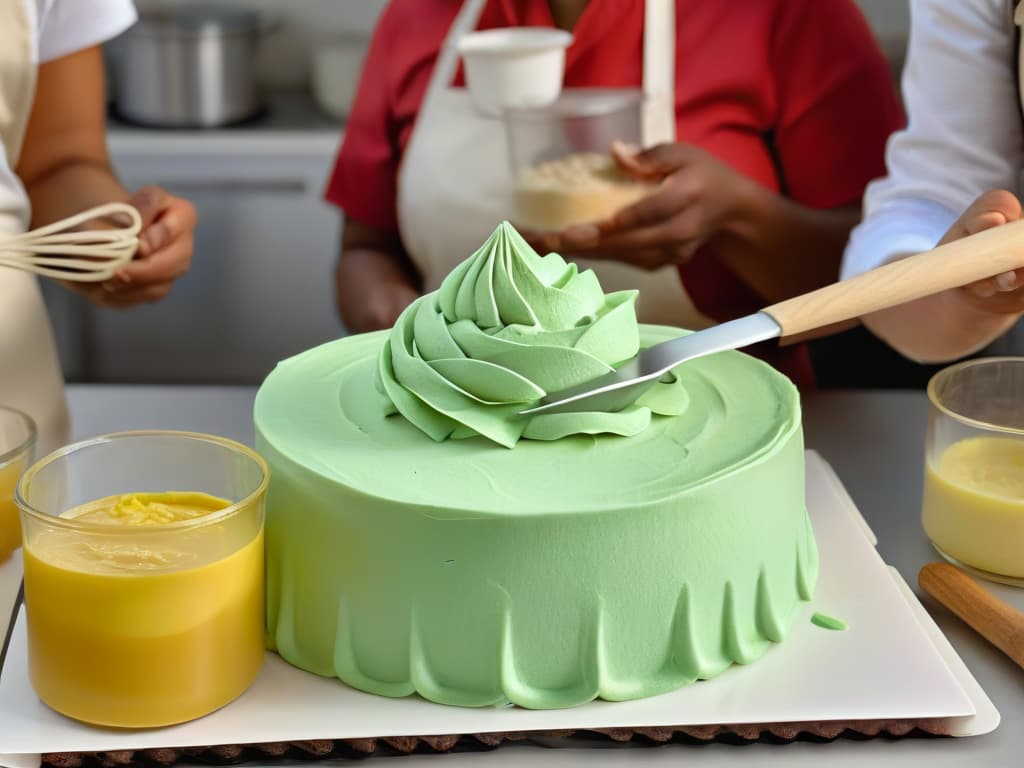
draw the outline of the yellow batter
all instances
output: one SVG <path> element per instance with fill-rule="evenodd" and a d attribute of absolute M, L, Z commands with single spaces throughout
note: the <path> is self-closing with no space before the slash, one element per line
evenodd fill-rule
<path fill-rule="evenodd" d="M 97 501 L 68 512 L 63 515 L 84 522 L 107 523 L 125 525 L 157 525 L 199 518 L 228 506 L 229 502 L 203 493 L 187 492 L 163 492 L 130 494 Z"/>
<path fill-rule="evenodd" d="M 934 464 L 930 462 L 926 468 L 923 505 L 923 525 L 930 539 L 948 554 L 967 565 L 996 574 L 1024 578 L 1024 440 L 978 436 L 950 445 Z"/>

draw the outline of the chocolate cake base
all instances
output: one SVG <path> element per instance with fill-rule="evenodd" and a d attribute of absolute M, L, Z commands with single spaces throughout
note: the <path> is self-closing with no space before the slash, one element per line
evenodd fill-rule
<path fill-rule="evenodd" d="M 781 743 L 800 740 L 829 741 L 841 738 L 860 740 L 872 738 L 936 737 L 949 736 L 947 724 L 941 719 L 902 720 L 867 720 L 788 723 L 626 728 L 587 730 L 500 732 L 465 735 L 403 736 L 379 738 L 299 741 L 183 748 L 169 748 L 88 753 L 64 752 L 42 755 L 43 766 L 54 768 L 85 768 L 148 765 L 169 766 L 188 763 L 221 765 L 280 759 L 360 759 L 376 754 L 383 755 L 480 751 L 497 748 L 505 742 L 532 741 L 547 747 L 588 747 L 631 742 L 637 745 L 714 743 L 743 744 L 758 741 Z"/>

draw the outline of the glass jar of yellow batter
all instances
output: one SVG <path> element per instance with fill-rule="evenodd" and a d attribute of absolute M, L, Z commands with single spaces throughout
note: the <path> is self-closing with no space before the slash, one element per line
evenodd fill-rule
<path fill-rule="evenodd" d="M 263 522 L 268 470 L 261 456 L 242 445 L 219 437 L 183 432 L 130 432 L 104 436 L 66 447 L 39 461 L 24 473 L 15 493 L 24 532 L 25 598 L 31 683 L 42 701 L 62 714 L 91 724 L 120 727 L 154 727 L 184 722 L 208 714 L 235 699 L 254 681 L 264 659 L 264 583 Z"/>
<path fill-rule="evenodd" d="M 17 410 L 0 406 L 0 563 L 6 561 L 21 544 L 21 530 L 17 508 L 14 501 L 15 488 L 21 475 L 32 461 L 36 440 L 36 428 L 31 418 Z"/>
<path fill-rule="evenodd" d="M 946 558 L 992 580 L 1024 585 L 1024 358 L 1002 357 L 967 361 L 942 370 L 931 379 L 928 389 L 930 404 L 926 442 L 925 472 L 922 515 L 924 529 L 937 550 Z"/>

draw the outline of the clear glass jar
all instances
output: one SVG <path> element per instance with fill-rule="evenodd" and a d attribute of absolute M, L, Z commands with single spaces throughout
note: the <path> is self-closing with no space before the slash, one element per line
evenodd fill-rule
<path fill-rule="evenodd" d="M 43 458 L 24 473 L 16 492 L 24 536 L 25 582 L 30 678 L 35 691 L 46 704 L 65 715 L 92 724 L 120 727 L 155 727 L 192 720 L 226 705 L 249 687 L 262 665 L 265 645 L 263 523 L 268 471 L 265 461 L 251 449 L 223 438 L 193 433 L 153 431 L 112 434 L 71 445 Z"/>
<path fill-rule="evenodd" d="M 934 375 L 928 386 L 929 407 L 922 516 L 924 530 L 937 550 L 947 559 L 983 577 L 1010 584 L 1024 584 L 1024 358 L 1000 357 L 972 360 L 951 366 Z"/>
<path fill-rule="evenodd" d="M 32 461 L 36 444 L 37 434 L 34 422 L 30 417 L 18 410 L 0 406 L 0 563 L 6 561 L 21 544 L 22 537 L 18 511 L 14 499 L 15 489 L 22 474 Z"/>

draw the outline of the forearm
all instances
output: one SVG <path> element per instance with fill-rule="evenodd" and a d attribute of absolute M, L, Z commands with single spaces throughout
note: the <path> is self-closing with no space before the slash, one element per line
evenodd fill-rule
<path fill-rule="evenodd" d="M 94 46 L 40 64 L 34 101 L 16 171 L 24 186 L 32 207 L 31 227 L 53 223 L 96 206 L 113 202 L 129 202 L 139 213 L 141 224 L 135 257 L 101 283 L 70 282 L 66 285 L 102 306 L 128 306 L 162 299 L 171 289 L 173 283 L 187 271 L 191 262 L 196 215 L 192 204 L 151 186 L 129 195 L 113 175 L 106 146 L 102 56 L 99 46 Z M 103 222 L 88 222 L 90 229 L 104 226 Z"/>
<path fill-rule="evenodd" d="M 919 363 L 938 363 L 950 361 L 972 354 L 1000 337 L 1016 322 L 1020 315 L 987 312 L 972 305 L 964 296 L 959 288 L 865 316 L 861 319 L 873 333 L 906 357 Z"/>
<path fill-rule="evenodd" d="M 84 159 L 70 160 L 54 167 L 33 180 L 26 188 L 32 205 L 32 227 L 38 227 L 68 217 L 91 207 L 111 202 L 122 202 L 127 200 L 129 195 L 116 179 L 110 167 L 105 162 Z"/>
<path fill-rule="evenodd" d="M 394 254 L 387 251 L 364 248 L 357 248 L 343 251 L 336 270 L 336 292 L 338 311 L 344 325 L 351 333 L 361 333 L 390 328 L 402 310 L 420 294 L 417 281 Z"/>
<path fill-rule="evenodd" d="M 746 181 L 737 198 L 736 207 L 712 243 L 722 261 L 769 304 L 813 290 L 836 281 L 844 248 L 851 230 L 859 218 L 859 208 L 851 207 L 823 210 L 812 209 L 791 201 L 752 181 Z"/>
<path fill-rule="evenodd" d="M 343 248 L 338 263 L 336 273 L 337 285 L 339 292 L 350 295 L 371 277 L 381 284 L 399 285 L 418 290 L 418 280 L 399 256 L 387 250 L 365 247 Z"/>
<path fill-rule="evenodd" d="M 420 294 L 419 276 L 403 248 L 397 232 L 368 227 L 348 218 L 345 223 L 340 253 L 335 274 L 337 307 L 343 323 L 350 332 L 362 333 L 391 327 L 400 312 Z"/>
<path fill-rule="evenodd" d="M 16 172 L 24 184 L 33 207 L 32 225 L 37 226 L 61 219 L 95 205 L 128 200 L 128 196 L 116 179 L 110 166 L 106 144 L 102 57 L 99 47 L 92 47 L 46 63 L 40 66 L 35 98 Z"/>
<path fill-rule="evenodd" d="M 909 359 L 919 362 L 940 362 L 962 357 L 982 347 L 1002 334 L 1012 322 L 1004 315 L 982 311 L 966 302 L 960 291 L 950 291 L 866 316 L 863 320 L 871 332 Z M 889 200 L 885 206 L 874 205 L 871 213 L 853 231 L 845 252 L 842 270 L 844 279 L 891 261 L 931 249 L 957 224 L 957 214 L 932 200 L 916 198 Z M 868 193 L 869 204 L 873 193 Z"/>

